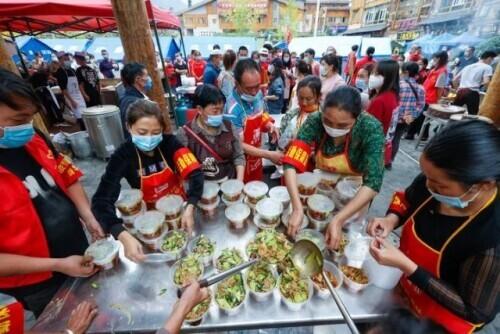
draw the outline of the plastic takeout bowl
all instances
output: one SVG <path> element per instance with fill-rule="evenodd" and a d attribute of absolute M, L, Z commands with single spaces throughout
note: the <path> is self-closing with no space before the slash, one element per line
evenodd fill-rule
<path fill-rule="evenodd" d="M 181 215 L 184 201 L 182 197 L 178 195 L 166 195 L 158 200 L 155 205 L 156 209 L 164 213 L 167 220 L 171 220 L 177 218 Z"/>
<path fill-rule="evenodd" d="M 248 218 L 250 215 L 251 211 L 248 205 L 242 203 L 238 203 L 231 206 L 227 207 L 225 211 L 225 215 L 228 220 L 234 228 L 243 228 L 245 224 L 245 222 Z"/>

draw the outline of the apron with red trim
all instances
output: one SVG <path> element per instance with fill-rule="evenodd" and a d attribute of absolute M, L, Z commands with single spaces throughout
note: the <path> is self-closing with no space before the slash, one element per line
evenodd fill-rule
<path fill-rule="evenodd" d="M 263 113 L 261 112 L 257 114 L 246 118 L 243 133 L 243 138 L 245 143 L 251 145 L 255 147 L 261 147 L 261 141 L 262 129 L 261 131 Z M 251 156 L 247 154 L 245 155 L 246 161 L 244 179 L 244 183 L 257 180 L 261 181 L 263 178 L 263 167 L 262 158 L 258 157 Z"/>
<path fill-rule="evenodd" d="M 180 178 L 168 165 L 161 151 L 159 151 L 165 166 L 165 167 L 162 171 L 148 175 L 144 175 L 142 163 L 138 150 L 136 150 L 139 164 L 141 184 L 141 190 L 143 193 L 143 198 L 147 205 L 148 209 L 153 209 L 157 200 L 166 195 L 173 194 L 179 195 L 186 199 L 185 192 Z"/>
<path fill-rule="evenodd" d="M 347 176 L 362 176 L 362 174 L 356 171 L 356 170 L 352 165 L 349 156 L 348 152 L 351 136 L 352 135 L 347 136 L 344 150 L 340 153 L 329 156 L 322 153 L 322 148 L 325 142 L 327 136 L 324 135 L 316 152 L 316 157 L 315 159 L 316 167 L 324 171 L 332 173 L 339 174 Z"/>
<path fill-rule="evenodd" d="M 473 221 L 475 217 L 493 201 L 497 193 L 476 213 L 468 218 L 449 238 L 444 244 L 442 248 L 438 250 L 432 248 L 419 238 L 415 230 L 415 215 L 428 204 L 432 197 L 426 200 L 413 214 L 407 221 L 404 226 L 401 237 L 400 246 L 400 250 L 414 262 L 437 278 L 440 278 L 440 267 L 442 255 L 446 248 L 455 237 L 466 227 Z M 449 333 L 470 333 L 483 324 L 474 324 L 461 318 L 440 304 L 415 285 L 404 275 L 400 281 L 401 286 L 403 290 L 408 298 L 410 305 L 414 312 L 421 318 L 428 318 L 444 327 Z"/>

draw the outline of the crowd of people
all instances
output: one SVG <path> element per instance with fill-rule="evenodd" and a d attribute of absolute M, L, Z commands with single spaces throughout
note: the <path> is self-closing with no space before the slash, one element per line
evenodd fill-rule
<path fill-rule="evenodd" d="M 416 46 L 401 64 L 395 59 L 375 60 L 375 49 L 369 46 L 360 60 L 356 59 L 358 46 L 354 45 L 344 67 L 333 46 L 317 62 L 315 50 L 307 49 L 301 55 L 267 46 L 251 54 L 246 47 L 223 52 L 215 46 L 206 64 L 198 50 L 194 50 L 187 62 L 178 54 L 174 62 L 175 83 L 182 84 L 183 76 L 191 76 L 198 84 L 192 98 L 197 115 L 174 134 L 165 134 L 165 119 L 158 105 L 146 96 L 153 83 L 144 65 L 130 61 L 120 70 L 126 93 L 120 98 L 120 109 L 127 140 L 111 157 L 96 192 L 89 202 L 79 180 L 82 174 L 76 166 L 56 151 L 47 139 L 33 128 L 32 117 L 44 107 L 30 86 L 11 73 L 0 69 L 0 191 L 7 200 L 0 205 L 0 220 L 6 235 L 0 247 L 0 292 L 14 296 L 38 316 L 67 276 L 88 277 L 97 271 L 90 259 L 82 255 L 88 243 L 83 232 L 83 225 L 96 240 L 109 233 L 123 244 L 126 257 L 135 262 L 142 262 L 145 256 L 141 242 L 125 229 L 114 208 L 124 180 L 133 188 L 141 189 L 148 209 L 161 197 L 172 193 L 183 196 L 187 202 L 180 222 L 184 230 L 193 231 L 195 207 L 202 195 L 205 180 L 220 182 L 234 178 L 246 182 L 264 179 L 263 159 L 267 159 L 280 169 L 292 203 L 287 235 L 294 238 L 305 215 L 297 184 L 297 174 L 316 169 L 362 180 L 359 191 L 330 221 L 325 233 L 327 247 L 334 251 L 340 247 L 343 227 L 350 218 L 366 209 L 381 190 L 385 169 L 391 169 L 402 137 L 410 139 L 419 129 L 425 109 L 446 95 L 454 81 L 460 81 L 455 104 L 475 102 L 475 93 L 487 85 L 493 71 L 490 65 L 497 54 L 493 51 L 485 51 L 477 62 L 467 61 L 451 80 L 447 52 L 437 52 L 428 63 Z M 500 137 L 498 129 L 483 120 L 453 122 L 429 141 L 420 159 L 422 172 L 404 192 L 395 192 L 386 217 L 372 220 L 367 231 L 374 239 L 369 250 L 378 263 L 400 269 L 404 274 L 400 285 L 418 316 L 431 320 L 451 332 L 464 333 L 489 323 L 500 310 L 495 300 L 498 294 L 499 225 Z M 79 67 L 74 71 L 69 53 L 61 53 L 59 59 L 50 64 L 50 76 L 56 80 L 77 118 L 80 109 L 95 98 L 84 81 L 93 75 L 98 80 L 97 70 L 88 64 L 84 54 L 75 54 Z M 177 332 L 187 311 L 207 294 L 194 283 L 164 328 L 170 333 Z M 403 229 L 400 250 L 382 239 L 400 225 Z M 108 60 L 99 72 L 112 71 L 114 64 Z M 272 114 L 284 114 L 281 124 L 275 124 Z M 263 134 L 268 134 L 269 142 L 263 143 Z"/>

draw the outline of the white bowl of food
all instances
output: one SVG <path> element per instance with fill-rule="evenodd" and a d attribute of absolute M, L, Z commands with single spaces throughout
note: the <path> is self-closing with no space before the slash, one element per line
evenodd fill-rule
<path fill-rule="evenodd" d="M 247 284 L 248 289 L 255 300 L 259 301 L 264 301 L 268 299 L 272 294 L 277 285 L 278 277 L 276 272 L 273 267 L 267 264 L 259 262 L 260 263 L 255 264 L 248 269 L 245 276 L 246 286 Z"/>
<path fill-rule="evenodd" d="M 323 195 L 333 200 L 335 195 L 335 189 L 333 188 L 328 187 L 321 183 L 319 183 L 317 188 L 316 193 L 319 194 Z"/>
<path fill-rule="evenodd" d="M 137 214 L 131 215 L 130 216 L 121 214 L 121 218 L 125 227 L 130 230 L 135 230 L 135 219 L 140 215 L 146 212 L 147 209 L 144 201 L 142 201 L 142 205 L 140 210 Z"/>
<path fill-rule="evenodd" d="M 272 200 L 278 201 L 282 203 L 284 209 L 288 209 L 290 202 L 290 196 L 286 187 L 284 186 L 275 186 L 269 190 L 269 198 L 274 199 Z"/>
<path fill-rule="evenodd" d="M 262 230 L 256 234 L 256 236 L 248 243 L 246 248 L 245 248 L 247 256 L 252 259 L 258 258 L 262 262 L 273 264 L 277 264 L 284 261 L 292 249 L 292 244 L 287 239 L 285 235 L 275 230 Z"/>
<path fill-rule="evenodd" d="M 324 188 L 334 189 L 336 186 L 341 176 L 340 174 L 332 173 L 324 171 L 319 169 L 316 169 L 312 172 L 319 175 L 320 179 L 320 184 L 324 186 Z"/>
<path fill-rule="evenodd" d="M 172 267 L 172 280 L 175 286 L 179 289 L 183 288 L 187 284 L 193 280 L 199 280 L 203 276 L 204 268 L 202 264 L 199 260 L 197 255 L 191 254 L 178 260 Z"/>
<path fill-rule="evenodd" d="M 361 269 L 348 266 L 345 264 L 340 265 L 340 270 L 342 271 L 344 278 L 343 280 L 348 289 L 354 292 L 359 292 L 366 288 L 370 283 L 370 279 L 366 270 L 362 268 Z"/>
<path fill-rule="evenodd" d="M 166 195 L 158 200 L 156 203 L 156 209 L 164 213 L 165 217 L 165 220 L 169 221 L 174 220 L 180 217 L 182 213 L 182 211 L 184 200 L 181 196 L 177 195 Z"/>
<path fill-rule="evenodd" d="M 338 289 L 342 286 L 343 282 L 343 275 L 339 268 L 332 262 L 328 261 L 324 261 L 323 269 L 331 283 L 334 288 Z M 317 295 L 323 299 L 328 299 L 331 295 L 326 282 L 325 283 L 324 278 L 322 272 L 311 277 L 311 280 Z"/>
<path fill-rule="evenodd" d="M 317 220 L 311 217 L 309 212 L 306 213 L 308 214 L 306 214 L 309 220 L 310 224 L 310 228 L 320 232 L 324 232 L 328 226 L 332 219 L 332 215 L 328 216 L 325 220 Z"/>
<path fill-rule="evenodd" d="M 97 266 L 105 270 L 112 269 L 114 265 L 118 262 L 118 258 L 119 244 L 114 238 L 109 238 L 105 239 L 98 240 L 93 243 L 89 246 L 85 252 L 85 255 L 90 256 L 93 258 L 92 262 Z"/>
<path fill-rule="evenodd" d="M 201 213 L 204 217 L 213 217 L 216 215 L 218 207 L 220 203 L 220 198 L 218 197 L 217 196 L 215 202 L 211 204 L 205 205 L 200 202 L 199 201 L 197 205 Z"/>
<path fill-rule="evenodd" d="M 246 197 L 242 192 L 239 197 L 234 201 L 228 201 L 223 195 L 221 198 L 222 201 L 226 207 L 228 207 L 236 204 L 243 203 Z"/>
<path fill-rule="evenodd" d="M 249 202 L 255 205 L 261 200 L 265 197 L 269 189 L 269 188 L 266 183 L 265 183 L 261 181 L 252 181 L 244 185 L 243 190 L 247 198 L 248 202 Z"/>
<path fill-rule="evenodd" d="M 179 259 L 186 248 L 188 240 L 188 236 L 186 232 L 182 230 L 173 230 L 167 232 L 164 237 L 160 240 L 159 249 L 162 252 L 169 255 L 172 260 Z"/>
<path fill-rule="evenodd" d="M 165 220 L 165 223 L 169 230 L 176 230 L 181 229 L 182 215 L 177 218 L 172 220 Z"/>
<path fill-rule="evenodd" d="M 225 215 L 229 222 L 231 227 L 238 229 L 244 228 L 246 220 L 249 218 L 251 211 L 247 204 L 239 203 L 230 206 L 225 209 Z"/>
<path fill-rule="evenodd" d="M 320 178 L 318 174 L 315 174 L 310 172 L 306 172 L 297 175 L 297 184 L 299 192 L 300 195 L 304 196 L 308 196 L 313 195 L 316 191 L 316 189 L 320 181 Z"/>
<path fill-rule="evenodd" d="M 296 269 L 292 268 L 288 268 L 279 276 L 278 284 L 280 295 L 282 300 L 289 310 L 294 311 L 299 311 L 311 298 L 313 294 L 313 287 L 310 279 L 301 277 Z"/>
<path fill-rule="evenodd" d="M 186 316 L 184 322 L 191 326 L 199 326 L 202 322 L 208 312 L 210 308 L 212 299 L 212 295 L 210 291 L 209 292 L 209 296 L 204 300 L 195 306 Z"/>
<path fill-rule="evenodd" d="M 347 234 L 343 232 L 342 233 L 342 237 L 340 243 L 339 249 L 331 251 L 334 261 L 339 262 L 343 258 L 346 246 L 348 245 L 350 241 Z"/>
<path fill-rule="evenodd" d="M 235 179 L 231 179 L 222 183 L 220 189 L 222 192 L 223 200 L 227 201 L 228 202 L 235 202 L 240 199 L 244 186 L 243 182 Z"/>
<path fill-rule="evenodd" d="M 135 228 L 142 239 L 147 240 L 152 240 L 157 238 L 163 233 L 164 229 L 165 216 L 162 212 L 155 210 L 150 210 L 141 215 L 137 217 L 134 223 Z"/>
<path fill-rule="evenodd" d="M 202 234 L 189 242 L 188 247 L 189 252 L 198 256 L 201 263 L 206 267 L 210 266 L 213 261 L 213 257 L 215 253 L 216 246 L 216 242 L 211 240 L 206 236 Z"/>
<path fill-rule="evenodd" d="M 314 194 L 308 198 L 307 202 L 308 210 L 309 217 L 315 220 L 320 221 L 325 221 L 331 214 L 335 208 L 334 204 L 332 200 L 326 196 L 319 194 Z"/>
<path fill-rule="evenodd" d="M 281 218 L 283 225 L 287 228 L 288 228 L 288 224 L 293 210 L 291 203 L 289 207 L 282 215 Z M 304 214 L 301 226 L 299 227 L 299 231 L 304 229 L 308 227 L 309 223 L 309 219 L 306 214 Z"/>
<path fill-rule="evenodd" d="M 245 259 L 241 251 L 235 248 L 226 248 L 217 252 L 214 257 L 214 267 L 217 272 L 223 272 L 228 270 L 238 265 L 244 263 Z"/>
<path fill-rule="evenodd" d="M 203 193 L 199 202 L 200 202 L 201 205 L 206 206 L 212 205 L 218 201 L 218 195 L 220 188 L 218 184 L 216 182 L 206 181 L 205 183 L 204 181 Z"/>
<path fill-rule="evenodd" d="M 323 252 L 326 248 L 325 238 L 323 234 L 315 230 L 311 229 L 305 229 L 303 230 L 298 232 L 296 237 L 296 241 L 304 240 L 308 240 L 316 244 L 317 247 Z"/>
<path fill-rule="evenodd" d="M 125 189 L 120 192 L 118 199 L 115 204 L 116 207 L 122 215 L 127 216 L 132 216 L 137 214 L 141 211 L 143 203 L 143 194 L 141 190 L 137 189 Z"/>
<path fill-rule="evenodd" d="M 264 198 L 257 203 L 255 208 L 257 213 L 260 217 L 263 225 L 267 226 L 272 227 L 279 225 L 280 221 L 280 217 L 283 211 L 283 206 L 281 202 L 268 198 Z"/>
<path fill-rule="evenodd" d="M 344 206 L 348 204 L 355 196 L 361 187 L 362 183 L 362 179 L 355 177 L 346 177 L 338 182 L 336 188 L 336 197 L 341 205 Z"/>
<path fill-rule="evenodd" d="M 245 302 L 247 295 L 247 290 L 244 283 L 244 280 L 241 273 L 229 277 L 222 281 L 217 284 L 215 290 L 215 299 L 216 303 L 221 310 L 225 313 L 229 315 L 234 315 L 238 313 L 243 306 Z"/>

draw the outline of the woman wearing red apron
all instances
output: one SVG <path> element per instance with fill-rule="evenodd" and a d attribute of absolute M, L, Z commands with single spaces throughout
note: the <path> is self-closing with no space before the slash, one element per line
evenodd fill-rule
<path fill-rule="evenodd" d="M 149 208 L 153 208 L 157 200 L 168 194 L 177 194 L 183 196 L 188 202 L 182 217 L 182 227 L 190 231 L 194 223 L 193 214 L 195 205 L 201 197 L 203 190 L 203 174 L 200 169 L 200 165 L 192 153 L 178 142 L 174 136 L 164 134 L 163 116 L 157 104 L 147 100 L 138 100 L 129 107 L 127 113 L 127 125 L 132 137 L 116 151 L 111 158 L 97 190 L 92 200 L 93 211 L 105 230 L 123 243 L 125 248 L 125 255 L 136 262 L 144 259 L 141 244 L 123 227 L 121 219 L 116 216 L 114 204 L 118 198 L 121 188 L 121 181 L 124 177 L 132 188 L 140 189 L 143 193 L 143 198 Z M 185 192 L 183 186 L 183 180 L 189 180 L 189 192 Z"/>
<path fill-rule="evenodd" d="M 300 129 L 296 139 L 290 144 L 283 160 L 285 181 L 290 195 L 293 206 L 292 216 L 289 224 L 288 233 L 293 236 L 296 232 L 303 218 L 303 208 L 299 196 L 296 179 L 296 171 L 304 172 L 311 157 L 315 163 L 315 167 L 324 171 L 349 176 L 363 176 L 363 185 L 355 197 L 332 219 L 327 230 L 326 235 L 329 248 L 334 249 L 339 248 L 342 226 L 347 220 L 369 204 L 379 191 L 382 183 L 384 169 L 383 164 L 383 157 L 384 137 L 380 123 L 371 115 L 361 112 L 361 98 L 359 92 L 354 88 L 347 86 L 343 86 L 328 94 L 323 105 L 322 112 L 310 115 Z M 315 147 L 315 153 L 311 153 L 311 147 Z"/>
<path fill-rule="evenodd" d="M 460 121 L 450 125 L 435 136 L 425 148 L 420 161 L 423 175 L 418 176 L 407 190 L 395 194 L 386 217 L 372 220 L 367 231 L 377 238 L 371 245 L 371 254 L 380 264 L 399 268 L 404 274 L 400 282 L 401 288 L 408 301 L 408 305 L 417 316 L 434 321 L 451 333 L 470 333 L 492 321 L 500 310 L 498 299 L 500 288 L 499 280 L 500 252 L 500 200 L 498 193 L 498 183 L 500 179 L 500 133 L 493 125 L 480 121 Z M 399 250 L 383 239 L 399 225 L 403 225 Z"/>

